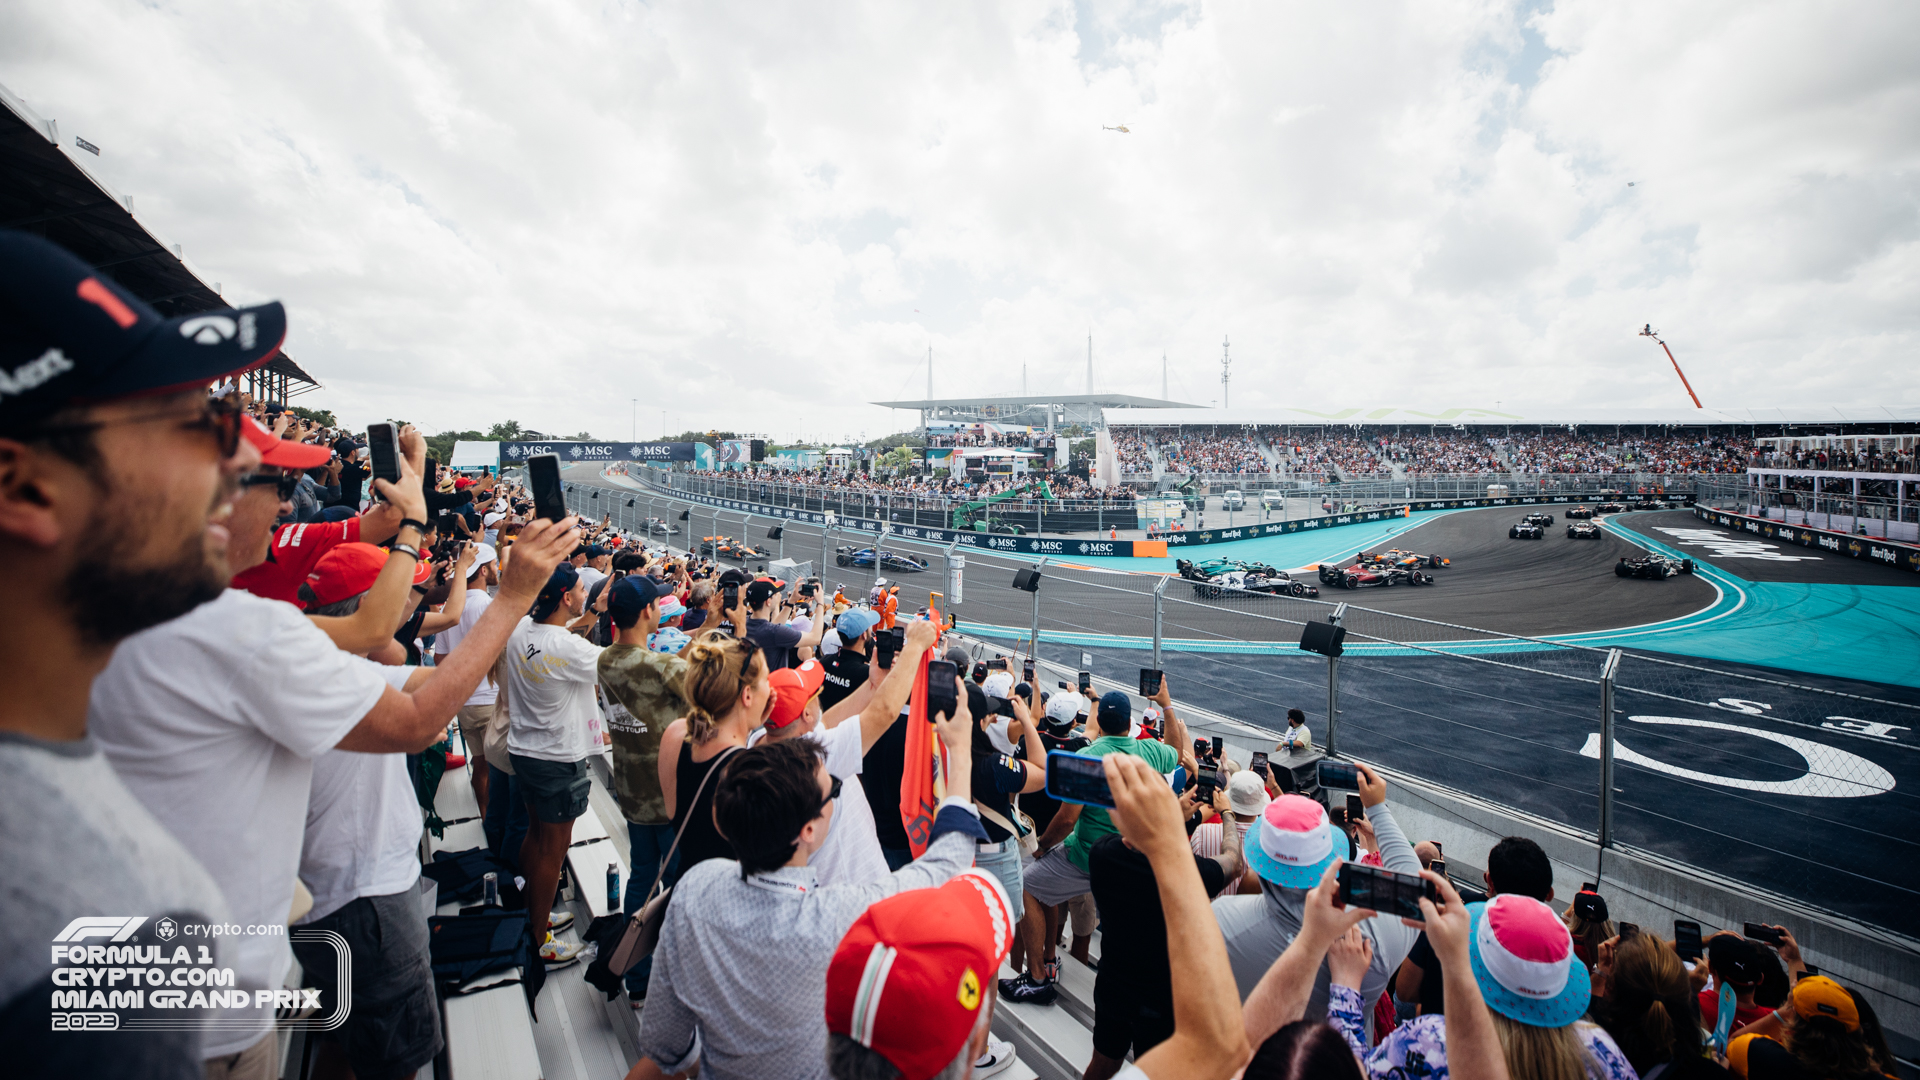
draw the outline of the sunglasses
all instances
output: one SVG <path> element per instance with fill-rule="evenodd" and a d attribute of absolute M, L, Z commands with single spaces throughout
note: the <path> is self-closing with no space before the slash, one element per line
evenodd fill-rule
<path fill-rule="evenodd" d="M 288 501 L 292 499 L 299 485 L 300 477 L 299 473 L 263 472 L 255 472 L 242 477 L 239 482 L 241 488 L 272 486 L 276 488 L 278 498 L 282 501 Z"/>
<path fill-rule="evenodd" d="M 830 786 L 828 794 L 821 804 L 819 809 L 816 813 L 816 817 L 825 812 L 827 807 L 840 797 L 842 790 L 842 780 L 838 777 L 830 777 Z"/>
<path fill-rule="evenodd" d="M 242 412 L 231 398 L 209 398 L 191 415 L 174 412 L 131 416 L 110 420 L 41 426 L 33 430 L 32 435 L 46 435 L 97 430 L 120 424 L 146 423 L 176 420 L 187 430 L 206 432 L 213 437 L 222 458 L 232 457 L 237 451 L 241 435 Z"/>

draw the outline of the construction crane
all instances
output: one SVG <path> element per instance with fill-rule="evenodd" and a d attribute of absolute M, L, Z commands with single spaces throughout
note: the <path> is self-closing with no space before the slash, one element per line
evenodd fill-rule
<path fill-rule="evenodd" d="M 1690 384 L 1667 345 L 1649 323 L 1645 325 L 1639 336 L 1645 336 L 1653 339 L 1663 348 L 1694 404 L 1696 408 L 1703 408 L 1699 398 L 1692 389 Z"/>

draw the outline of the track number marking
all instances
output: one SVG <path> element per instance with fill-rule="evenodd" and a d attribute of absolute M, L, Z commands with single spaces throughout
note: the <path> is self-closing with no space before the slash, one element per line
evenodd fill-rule
<path fill-rule="evenodd" d="M 1635 723 L 1696 728 L 1738 733 L 1775 742 L 1796 751 L 1806 763 L 1807 772 L 1789 781 L 1764 781 L 1722 776 L 1674 766 L 1631 750 L 1616 737 L 1614 751 L 1616 761 L 1627 762 L 1673 776 L 1753 792 L 1817 798 L 1857 798 L 1881 794 L 1894 789 L 1895 779 L 1889 772 L 1864 757 L 1813 741 L 1737 725 L 1685 718 L 1634 715 L 1627 718 Z M 1601 735 L 1592 732 L 1579 753 L 1595 760 L 1601 756 Z"/>

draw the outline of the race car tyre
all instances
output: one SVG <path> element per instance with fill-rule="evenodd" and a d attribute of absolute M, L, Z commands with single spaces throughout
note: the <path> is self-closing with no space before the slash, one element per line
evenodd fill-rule
<path fill-rule="evenodd" d="M 840 567 L 847 567 L 851 565 L 852 560 L 847 556 L 843 554 L 836 554 L 835 559 L 836 565 Z"/>
<path fill-rule="evenodd" d="M 1295 582 L 1290 587 L 1290 594 L 1296 597 L 1303 597 L 1307 595 L 1307 587 L 1303 584 Z"/>
<path fill-rule="evenodd" d="M 1515 539 L 1519 538 L 1519 533 L 1517 529 L 1510 527 L 1509 532 L 1509 539 Z"/>
<path fill-rule="evenodd" d="M 1626 578 L 1631 576 L 1631 571 L 1624 563 L 1615 565 L 1615 572 L 1617 577 Z"/>
<path fill-rule="evenodd" d="M 1693 560 L 1683 560 L 1680 564 L 1680 573 L 1689 575 L 1695 572 L 1696 566 Z"/>

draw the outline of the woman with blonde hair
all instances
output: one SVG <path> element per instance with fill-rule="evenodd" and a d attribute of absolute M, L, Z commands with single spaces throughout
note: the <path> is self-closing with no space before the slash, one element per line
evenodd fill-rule
<path fill-rule="evenodd" d="M 658 756 L 661 791 L 678 841 L 674 865 L 668 869 L 668 882 L 677 881 L 690 867 L 709 858 L 735 858 L 733 847 L 715 826 L 712 806 L 720 777 L 707 778 L 733 752 L 746 746 L 748 734 L 763 722 L 773 702 L 767 665 L 759 649 L 743 637 L 716 630 L 699 635 L 682 653 L 689 666 L 682 683 L 689 714 L 671 723 L 662 735 Z"/>
<path fill-rule="evenodd" d="M 1655 936 L 1640 933 L 1634 924 L 1621 924 L 1621 934 L 1600 944 L 1592 978 L 1593 1000 L 1590 1015 L 1601 1024 L 1643 1079 L 1658 1072 L 1661 1080 L 1686 1080 L 1697 1077 L 1725 1077 L 1725 1070 L 1704 1054 L 1699 1007 L 1684 964 L 1672 946 Z"/>

